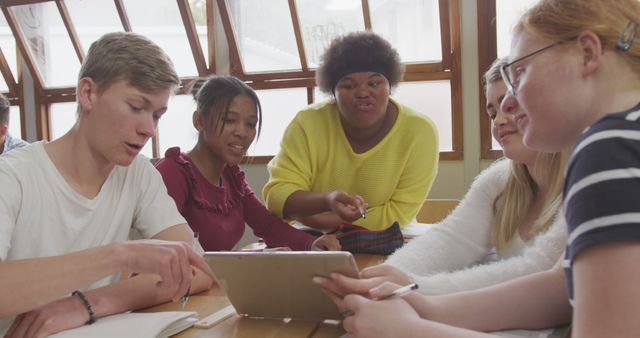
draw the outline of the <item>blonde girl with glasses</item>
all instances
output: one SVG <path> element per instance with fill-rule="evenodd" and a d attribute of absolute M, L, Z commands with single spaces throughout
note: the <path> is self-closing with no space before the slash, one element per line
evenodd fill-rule
<path fill-rule="evenodd" d="M 562 44 L 511 66 L 510 74 L 518 74 L 517 86 L 502 102 L 502 110 L 512 114 L 524 133 L 525 145 L 538 150 L 551 152 L 573 147 L 566 174 L 563 202 L 569 237 L 565 256 L 553 269 L 480 290 L 443 296 L 426 298 L 414 293 L 382 302 L 372 301 L 360 295 L 349 295 L 343 298 L 328 292 L 340 307 L 354 312 L 342 324 L 354 337 L 383 336 L 463 337 L 486 337 L 491 336 L 471 330 L 490 331 L 514 328 L 540 329 L 572 322 L 572 337 L 640 337 L 640 324 L 637 311 L 640 307 L 640 204 L 637 197 L 640 186 L 640 40 L 640 2 L 636 0 L 542 0 L 524 15 L 516 27 L 510 54 L 514 60 L 552 43 Z M 365 296 L 375 299 L 399 286 L 389 283 L 368 291 Z"/>

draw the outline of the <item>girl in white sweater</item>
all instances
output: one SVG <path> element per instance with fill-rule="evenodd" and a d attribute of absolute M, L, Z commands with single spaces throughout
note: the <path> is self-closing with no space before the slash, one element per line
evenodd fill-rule
<path fill-rule="evenodd" d="M 523 135 L 513 120 L 513 115 L 505 114 L 500 110 L 500 103 L 506 94 L 506 87 L 500 75 L 500 67 L 506 61 L 499 58 L 485 74 L 487 111 L 492 121 L 492 134 L 502 147 L 506 159 L 499 160 L 479 175 L 458 207 L 445 219 L 389 257 L 385 264 L 365 269 L 362 273 L 362 278 L 369 278 L 372 287 L 388 280 L 403 285 L 413 280 L 419 284 L 419 291 L 425 294 L 442 294 L 481 288 L 525 275 L 551 268 L 563 252 L 567 236 L 565 226 L 560 212 L 564 165 L 567 159 L 567 152 L 546 154 L 537 152 L 525 147 L 522 140 Z"/>

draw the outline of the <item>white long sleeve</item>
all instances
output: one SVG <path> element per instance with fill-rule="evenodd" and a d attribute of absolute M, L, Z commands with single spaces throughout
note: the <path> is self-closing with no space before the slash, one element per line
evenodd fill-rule
<path fill-rule="evenodd" d="M 444 294 L 481 288 L 533 273 L 550 269 L 558 260 L 565 248 L 567 240 L 567 228 L 563 218 L 560 213 L 555 221 L 546 232 L 535 237 L 533 245 L 526 248 L 520 255 L 490 263 L 472 266 L 464 269 L 448 272 L 442 272 L 425 276 L 411 275 L 420 286 L 421 292 L 425 294 Z"/>
<path fill-rule="evenodd" d="M 456 270 L 467 267 L 482 260 L 491 251 L 490 231 L 493 220 L 493 205 L 496 198 L 505 187 L 509 171 L 510 161 L 506 160 L 501 160 L 484 170 L 475 180 L 464 198 L 451 214 L 440 223 L 430 228 L 427 232 L 412 240 L 388 258 L 387 263 L 414 274 L 423 276 L 439 272 Z"/>
<path fill-rule="evenodd" d="M 505 188 L 510 162 L 503 160 L 496 163 L 481 173 L 476 179 L 460 205 L 443 221 L 390 256 L 387 263 L 401 269 L 410 275 L 420 286 L 420 292 L 432 295 L 475 289 L 495 284 L 521 276 L 551 268 L 559 258 L 566 244 L 566 228 L 562 216 L 558 217 L 546 232 L 538 235 L 532 240 L 532 244 L 524 247 L 518 255 L 487 264 L 475 265 L 489 254 L 492 248 L 490 241 L 490 231 L 493 220 L 493 204 L 497 195 Z"/>

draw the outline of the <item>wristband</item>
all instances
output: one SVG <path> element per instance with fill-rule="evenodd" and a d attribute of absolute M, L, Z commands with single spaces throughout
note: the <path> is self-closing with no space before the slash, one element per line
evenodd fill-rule
<path fill-rule="evenodd" d="M 72 296 L 76 296 L 81 300 L 87 311 L 89 315 L 89 319 L 85 324 L 85 325 L 89 325 L 94 323 L 96 320 L 96 318 L 91 305 L 83 293 L 77 290 L 72 292 Z"/>

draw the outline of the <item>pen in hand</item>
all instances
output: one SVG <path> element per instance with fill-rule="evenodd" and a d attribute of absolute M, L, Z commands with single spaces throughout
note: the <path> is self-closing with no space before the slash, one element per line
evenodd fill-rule
<path fill-rule="evenodd" d="M 365 210 L 361 205 L 358 205 L 358 209 L 361 215 L 361 216 L 363 219 L 366 218 L 367 214 L 366 208 Z"/>
<path fill-rule="evenodd" d="M 397 296 L 401 296 L 419 288 L 417 283 L 412 283 L 405 286 L 397 288 L 392 292 L 377 299 L 379 301 L 391 298 Z"/>
<path fill-rule="evenodd" d="M 377 301 L 380 301 L 388 299 L 394 297 L 398 297 L 406 294 L 414 290 L 418 289 L 418 284 L 416 283 L 412 283 L 407 285 L 400 287 L 396 289 L 392 292 L 386 295 L 384 295 L 377 299 Z M 345 309 L 339 313 L 343 316 L 343 318 L 354 315 L 353 311 L 349 309 Z"/>
<path fill-rule="evenodd" d="M 190 289 L 190 287 L 189 287 L 186 292 L 184 296 L 183 295 L 182 300 L 181 307 L 183 311 L 189 299 Z M 196 249 L 198 242 L 199 238 L 199 234 L 198 232 L 194 232 L 193 235 L 192 244 L 192 248 L 195 249 Z"/>

